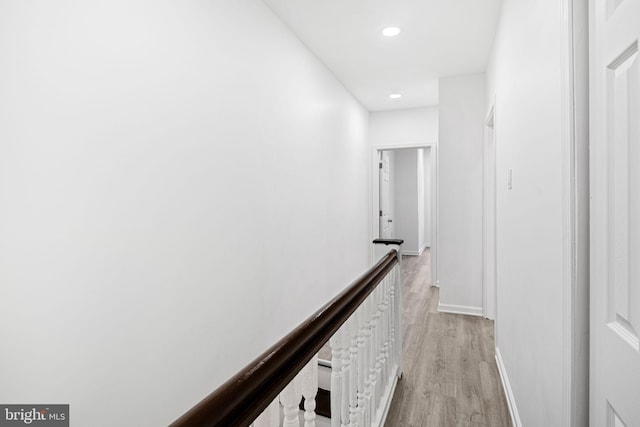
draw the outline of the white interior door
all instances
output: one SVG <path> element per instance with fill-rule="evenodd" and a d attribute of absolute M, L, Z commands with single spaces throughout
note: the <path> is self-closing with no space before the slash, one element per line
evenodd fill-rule
<path fill-rule="evenodd" d="M 590 66 L 591 116 L 590 180 L 591 198 L 590 214 L 591 222 L 591 375 L 590 422 L 592 427 L 640 427 L 640 347 L 639 343 L 640 323 L 640 60 L 638 56 L 638 39 L 640 35 L 640 0 L 590 0 L 591 62 Z"/>
<path fill-rule="evenodd" d="M 392 184 L 390 167 L 390 153 L 387 151 L 380 151 L 379 175 L 380 183 L 379 187 L 380 191 L 379 200 L 379 208 L 380 212 L 379 219 L 379 234 L 380 238 L 393 238 L 394 233 L 393 224 L 393 220 L 391 216 L 391 210 L 392 202 L 391 198 Z"/>

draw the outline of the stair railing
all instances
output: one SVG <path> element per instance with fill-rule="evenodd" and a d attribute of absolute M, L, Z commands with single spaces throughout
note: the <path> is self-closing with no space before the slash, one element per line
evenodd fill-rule
<path fill-rule="evenodd" d="M 304 396 L 303 416 L 305 427 L 314 427 L 316 423 L 315 400 L 318 387 L 318 351 L 329 341 L 331 348 L 331 427 L 358 426 L 383 426 L 398 378 L 402 375 L 401 349 L 402 349 L 400 255 L 401 240 L 375 239 L 376 251 L 384 245 L 393 247 L 378 262 L 353 283 L 296 328 L 174 422 L 171 427 L 229 427 L 238 426 L 271 427 L 282 426 L 287 427 L 300 426 L 300 403 Z"/>

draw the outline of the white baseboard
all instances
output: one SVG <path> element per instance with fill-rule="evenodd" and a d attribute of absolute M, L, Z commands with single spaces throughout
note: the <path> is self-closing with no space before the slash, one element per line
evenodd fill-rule
<path fill-rule="evenodd" d="M 476 316 L 483 316 L 483 309 L 480 307 L 465 306 L 459 305 L 454 305 L 438 303 L 438 312 L 448 313 L 469 315 Z"/>
<path fill-rule="evenodd" d="M 419 256 L 420 254 L 420 252 L 416 251 L 402 249 L 402 255 L 405 256 Z"/>
<path fill-rule="evenodd" d="M 420 256 L 424 251 L 425 250 L 430 247 L 429 245 L 425 245 L 419 249 L 419 251 L 408 250 L 402 249 L 402 255 L 415 256 Z"/>
<path fill-rule="evenodd" d="M 517 408 L 515 400 L 508 376 L 506 370 L 499 348 L 496 347 L 495 352 L 495 356 L 498 369 L 503 387 L 506 397 L 508 406 L 512 421 L 513 427 L 522 427 L 522 425 Z"/>

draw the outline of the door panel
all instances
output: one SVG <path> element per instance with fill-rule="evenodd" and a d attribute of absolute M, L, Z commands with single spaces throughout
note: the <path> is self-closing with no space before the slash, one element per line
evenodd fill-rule
<path fill-rule="evenodd" d="M 591 426 L 640 426 L 640 348 L 638 336 L 640 329 L 640 61 L 638 57 L 638 38 L 640 34 L 640 0 L 590 0 L 591 27 L 591 154 L 590 158 L 591 222 Z"/>
<path fill-rule="evenodd" d="M 608 416 L 608 420 L 607 427 L 627 427 L 625 423 L 620 419 L 614 408 L 610 405 L 608 407 L 609 411 Z"/>
<path fill-rule="evenodd" d="M 640 241 L 637 234 L 638 200 L 638 165 L 640 165 L 637 151 L 639 146 L 638 135 L 634 130 L 637 126 L 639 114 L 637 98 L 633 93 L 638 91 L 638 45 L 636 41 L 611 63 L 607 68 L 608 128 L 610 129 L 607 143 L 609 154 L 609 193 L 609 267 L 609 325 L 616 334 L 627 341 L 634 349 L 638 350 L 638 316 L 640 309 L 637 297 L 638 290 L 637 263 L 629 263 L 630 259 L 638 259 L 637 245 Z"/>

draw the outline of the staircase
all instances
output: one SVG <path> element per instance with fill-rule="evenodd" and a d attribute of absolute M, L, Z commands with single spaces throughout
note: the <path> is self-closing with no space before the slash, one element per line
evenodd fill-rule
<path fill-rule="evenodd" d="M 400 250 L 401 240 L 378 240 L 374 241 L 376 252 L 383 254 L 378 262 L 346 289 L 286 336 L 173 423 L 172 427 L 220 426 L 289 427 L 341 427 L 350 426 L 383 427 L 396 385 L 402 373 L 402 349 Z M 318 353 L 328 343 L 331 350 L 331 360 L 319 360 Z"/>

